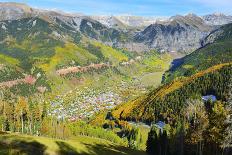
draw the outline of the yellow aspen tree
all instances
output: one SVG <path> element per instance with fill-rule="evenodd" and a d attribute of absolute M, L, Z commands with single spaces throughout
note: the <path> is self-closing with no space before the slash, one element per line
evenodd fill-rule
<path fill-rule="evenodd" d="M 27 118 L 28 116 L 27 117 L 28 111 L 28 104 L 27 100 L 23 97 L 19 97 L 18 102 L 16 106 L 16 113 L 18 116 L 18 120 L 22 121 L 21 122 L 21 132 L 24 133 L 25 124 L 24 119 L 24 114 Z"/>

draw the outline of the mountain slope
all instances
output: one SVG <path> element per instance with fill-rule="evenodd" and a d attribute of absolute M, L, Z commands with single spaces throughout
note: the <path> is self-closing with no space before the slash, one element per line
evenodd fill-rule
<path fill-rule="evenodd" d="M 39 18 L 44 20 L 48 22 L 48 23 L 55 24 L 59 25 L 65 29 L 68 29 L 74 31 L 83 33 L 83 35 L 85 35 L 91 39 L 96 39 L 100 41 L 113 43 L 116 41 L 120 42 L 119 41 L 123 40 L 124 37 L 125 39 L 125 34 L 121 31 L 111 28 L 108 27 L 95 20 L 94 20 L 89 17 L 81 15 L 71 14 L 46 10 L 41 10 L 32 8 L 26 5 L 18 3 L 0 3 L 0 13 L 1 11 L 0 21 L 11 20 L 20 20 L 24 18 Z"/>
<path fill-rule="evenodd" d="M 201 96 L 212 94 L 218 97 L 216 98 L 222 100 L 227 100 L 228 86 L 230 77 L 227 75 L 231 75 L 232 69 L 231 63 L 217 65 L 200 72 L 189 77 L 183 78 L 164 85 L 144 96 L 142 96 L 133 101 L 127 103 L 115 109 L 112 113 L 116 118 L 137 121 L 141 121 L 149 123 L 153 121 L 164 120 L 170 123 L 170 124 L 174 123 L 176 118 L 172 117 L 175 113 L 180 113 L 185 104 L 188 99 L 195 98 L 201 98 Z"/>
<path fill-rule="evenodd" d="M 213 31 L 205 38 L 203 42 L 203 46 L 205 46 L 207 44 L 222 41 L 220 42 L 225 41 L 231 41 L 232 35 L 232 24 L 227 24 L 225 25 L 224 25 L 217 29 Z"/>
<path fill-rule="evenodd" d="M 135 36 L 135 41 L 138 42 L 143 43 L 147 45 L 151 48 L 156 48 L 162 51 L 162 50 L 167 51 L 189 52 L 196 50 L 194 49 L 196 49 L 201 46 L 201 41 L 213 28 L 213 27 L 206 25 L 203 20 L 199 17 L 195 15 L 191 15 L 183 16 L 176 16 L 171 18 L 169 22 L 163 23 L 159 23 L 153 24 L 148 27 L 143 31 L 139 33 Z"/>
<path fill-rule="evenodd" d="M 180 65 L 174 66 L 165 77 L 166 81 L 170 81 L 177 77 L 185 76 L 189 76 L 198 72 L 199 71 L 203 70 L 217 64 L 229 62 L 232 60 L 232 24 L 228 24 L 224 26 L 223 26 L 209 34 L 206 38 L 203 43 L 203 47 L 199 49 L 179 60 L 178 59 Z"/>
<path fill-rule="evenodd" d="M 1 48 L 1 53 L 12 57 L 19 60 L 21 62 L 20 67 L 26 69 L 30 69 L 30 66 L 35 62 L 43 59 L 47 59 L 55 54 L 55 46 L 63 46 L 64 42 L 67 41 L 79 42 L 81 37 L 79 33 L 71 30 L 72 29 L 66 29 L 55 24 L 52 24 L 39 18 L 25 18 L 25 19 L 9 21 L 4 21 L 0 22 L 1 32 L 0 44 Z"/>

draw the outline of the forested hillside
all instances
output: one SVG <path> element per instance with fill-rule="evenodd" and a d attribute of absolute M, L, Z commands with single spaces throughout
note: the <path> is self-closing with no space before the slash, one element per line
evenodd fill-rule
<path fill-rule="evenodd" d="M 164 82 L 168 82 L 178 77 L 186 76 L 190 76 L 198 72 L 199 71 L 204 70 L 212 66 L 223 63 L 231 62 L 232 58 L 232 53 L 231 55 L 232 47 L 231 41 L 232 39 L 232 24 L 228 24 L 228 25 L 223 26 L 218 29 L 214 31 L 208 36 L 206 38 L 204 42 L 203 43 L 203 47 L 186 56 L 185 57 L 178 60 L 177 59 L 178 65 L 174 65 L 165 75 L 165 79 Z M 175 63 L 175 59 L 174 62 Z"/>
<path fill-rule="evenodd" d="M 217 96 L 217 100 L 227 101 L 228 97 L 229 82 L 231 77 L 229 76 L 232 72 L 231 63 L 222 64 L 209 68 L 206 70 L 197 73 L 189 77 L 184 78 L 176 80 L 170 83 L 164 85 L 146 95 L 129 102 L 124 105 L 113 111 L 114 116 L 118 118 L 137 121 L 141 121 L 150 122 L 154 121 L 163 120 L 167 121 L 171 124 L 177 122 L 179 115 L 185 105 L 186 101 L 190 99 L 201 99 L 202 96 L 213 95 Z"/>

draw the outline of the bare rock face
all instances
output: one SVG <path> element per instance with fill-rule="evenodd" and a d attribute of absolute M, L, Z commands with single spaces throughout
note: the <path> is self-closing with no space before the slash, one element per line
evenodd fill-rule
<path fill-rule="evenodd" d="M 126 28 L 127 25 L 121 21 L 121 20 L 114 16 L 90 16 L 91 19 L 92 17 L 92 19 L 97 21 L 106 26 L 109 28 L 117 28 L 121 29 Z"/>
<path fill-rule="evenodd" d="M 201 45 L 204 46 L 208 44 L 213 43 L 219 36 L 223 34 L 223 30 L 222 29 L 218 29 L 214 31 L 213 31 L 206 37 L 205 37 L 204 41 L 203 39 Z"/>
<path fill-rule="evenodd" d="M 199 17 L 191 14 L 192 15 L 182 16 L 177 16 L 170 18 L 170 20 L 164 23 L 161 23 L 153 24 L 149 26 L 143 31 L 137 34 L 134 38 L 135 42 L 145 43 L 150 48 L 155 48 L 159 50 L 184 52 L 187 53 L 192 51 L 200 47 L 201 45 L 201 40 L 208 35 L 213 28 L 213 27 L 210 26 L 205 24 L 203 20 Z"/>
<path fill-rule="evenodd" d="M 202 42 L 202 46 L 204 46 L 208 44 L 212 43 L 216 41 L 230 41 L 230 42 L 232 41 L 228 39 L 231 38 L 232 38 L 232 23 L 228 24 L 222 26 L 217 29 L 216 29 L 213 31 L 206 37 L 204 39 Z"/>

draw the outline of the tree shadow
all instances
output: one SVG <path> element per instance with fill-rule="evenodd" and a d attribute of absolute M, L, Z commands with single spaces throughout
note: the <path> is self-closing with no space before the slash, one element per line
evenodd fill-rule
<path fill-rule="evenodd" d="M 81 143 L 88 149 L 85 149 L 89 152 L 81 152 L 77 151 L 74 147 L 66 143 L 61 141 L 58 141 L 56 142 L 59 147 L 59 151 L 58 154 L 61 155 L 97 155 L 146 155 L 146 153 L 142 151 L 134 150 L 132 150 L 126 147 L 110 145 L 97 144 L 93 144 Z"/>
<path fill-rule="evenodd" d="M 58 154 L 61 155 L 79 155 L 75 148 L 72 146 L 64 142 L 60 141 L 56 141 L 56 143 L 59 147 L 59 151 Z"/>
<path fill-rule="evenodd" d="M 15 154 L 19 154 L 36 155 L 41 155 L 45 154 L 46 146 L 35 141 L 30 142 L 19 140 L 9 141 L 5 140 L 0 142 L 0 154 L 2 155 Z"/>
<path fill-rule="evenodd" d="M 110 145 L 96 144 L 93 145 L 89 144 L 84 144 L 88 149 L 91 152 L 88 154 L 89 153 L 85 154 L 82 155 L 90 155 L 94 154 L 101 155 L 145 155 L 147 154 L 143 151 L 130 149 L 131 148 L 120 146 L 114 145 Z"/>

